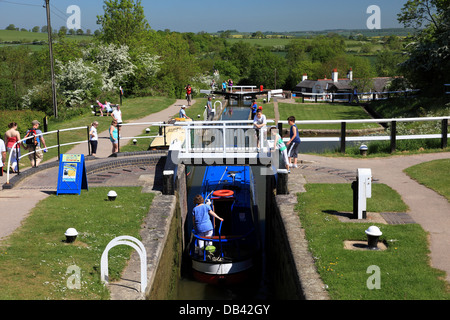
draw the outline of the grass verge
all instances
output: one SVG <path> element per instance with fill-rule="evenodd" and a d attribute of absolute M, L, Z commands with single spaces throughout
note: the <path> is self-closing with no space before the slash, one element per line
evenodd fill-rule
<path fill-rule="evenodd" d="M 336 300 L 441 300 L 450 298 L 448 286 L 444 279 L 445 273 L 430 267 L 427 234 L 418 224 L 392 225 L 365 223 L 355 223 L 341 222 L 329 213 L 334 211 L 343 212 L 352 211 L 352 190 L 347 184 L 307 184 L 306 188 L 307 192 L 299 194 L 297 209 L 318 271 L 322 279 L 327 286 L 331 299 Z M 393 190 L 383 184 L 374 184 L 372 197 L 367 203 L 369 212 L 388 212 L 405 211 L 405 206 L 399 195 Z M 385 242 L 388 248 L 384 251 L 358 251 L 344 249 L 343 241 L 348 240 L 368 241 L 364 232 L 370 225 L 377 225 L 383 233 L 379 240 Z M 380 289 L 369 289 L 368 282 L 372 283 L 372 275 L 371 266 L 377 266 L 379 270 Z"/>
<path fill-rule="evenodd" d="M 133 236 L 139 239 L 139 232 L 143 219 L 148 213 L 154 195 L 141 193 L 141 187 L 129 187 L 113 188 L 118 194 L 116 201 L 108 201 L 106 195 L 110 188 L 96 187 L 89 190 L 82 190 L 81 195 L 52 195 L 38 203 L 24 223 L 14 234 L 0 244 L 0 300 L 41 300 L 45 299 L 58 300 L 70 299 L 87 300 L 109 299 L 109 292 L 100 281 L 100 258 L 107 244 L 117 236 L 126 235 Z M 112 281 L 118 280 L 133 249 L 127 246 L 117 246 L 109 251 L 109 276 Z M 70 289 L 74 276 L 68 270 L 74 266 L 80 269 L 80 289 Z M 74 243 L 65 243 L 64 232 L 70 227 L 75 228 L 79 234 Z"/>
<path fill-rule="evenodd" d="M 369 115 L 364 110 L 362 107 L 356 105 L 320 103 L 314 104 L 301 104 L 279 103 L 278 104 L 280 120 L 286 120 L 290 116 L 295 116 L 297 121 L 306 120 L 320 120 L 367 119 L 371 119 Z M 298 125 L 299 129 L 325 129 L 340 130 L 340 124 L 301 124 L 303 125 Z M 377 128 L 380 126 L 375 123 L 347 123 L 347 129 L 358 129 Z M 288 124 L 283 126 L 288 127 Z"/>
<path fill-rule="evenodd" d="M 450 201 L 450 159 L 444 159 L 440 160 L 436 160 L 416 165 L 405 169 L 405 172 L 412 178 L 418 182 L 433 190 L 447 198 L 448 201 Z"/>

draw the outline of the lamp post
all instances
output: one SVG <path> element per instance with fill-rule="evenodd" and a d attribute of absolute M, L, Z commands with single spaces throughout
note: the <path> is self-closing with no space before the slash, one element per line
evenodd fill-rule
<path fill-rule="evenodd" d="M 53 113 L 55 118 L 59 117 L 58 116 L 57 108 L 56 87 L 55 83 L 54 64 L 53 56 L 52 43 L 52 37 L 51 35 L 52 31 L 50 19 L 50 13 L 49 0 L 45 0 L 46 5 L 47 21 L 47 29 L 48 35 L 49 49 L 50 61 L 51 71 L 52 87 L 53 109 Z"/>

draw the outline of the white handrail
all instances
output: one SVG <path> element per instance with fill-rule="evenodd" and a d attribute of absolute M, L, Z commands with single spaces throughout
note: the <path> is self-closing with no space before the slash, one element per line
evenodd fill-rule
<path fill-rule="evenodd" d="M 381 123 L 394 122 L 392 121 L 399 122 L 405 122 L 428 121 L 436 121 L 441 120 L 450 119 L 450 116 L 444 116 L 442 117 L 429 117 L 407 118 L 396 118 L 374 119 L 362 119 L 340 120 L 299 120 L 294 122 L 297 124 L 339 124 L 343 122 L 348 123 Z M 289 122 L 286 120 L 281 120 L 277 123 L 287 124 Z"/>

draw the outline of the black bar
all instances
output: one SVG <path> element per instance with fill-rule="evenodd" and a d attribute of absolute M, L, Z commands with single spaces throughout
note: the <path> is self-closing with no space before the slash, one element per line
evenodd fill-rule
<path fill-rule="evenodd" d="M 44 132 L 48 132 L 48 119 L 46 115 L 43 119 L 44 127 Z"/>
<path fill-rule="evenodd" d="M 89 132 L 90 132 L 90 128 L 91 127 L 87 126 L 87 137 L 88 151 L 88 155 L 91 155 L 90 141 L 90 137 Z"/>
<path fill-rule="evenodd" d="M 33 140 L 32 138 L 33 143 L 32 144 L 34 152 L 33 154 L 34 160 L 34 167 L 38 167 L 36 165 L 36 143 L 35 145 L 34 140 L 36 136 L 34 136 Z"/>
<path fill-rule="evenodd" d="M 391 124 L 391 128 L 390 145 L 390 152 L 393 153 L 396 151 L 396 121 L 392 121 Z"/>
<path fill-rule="evenodd" d="M 346 145 L 346 140 L 345 142 L 346 134 L 346 122 L 342 122 L 341 124 L 341 128 L 340 145 L 340 151 L 341 153 L 345 153 Z"/>
<path fill-rule="evenodd" d="M 120 125 L 121 124 L 117 123 L 118 137 L 118 154 L 120 151 Z"/>
<path fill-rule="evenodd" d="M 443 149 L 447 147 L 448 135 L 448 119 L 443 119 L 442 122 L 442 131 L 441 148 Z"/>
<path fill-rule="evenodd" d="M 20 146 L 18 142 L 16 145 L 16 152 L 17 168 L 17 173 L 19 176 L 20 172 L 20 165 L 19 161 L 20 162 L 19 152 Z"/>
<path fill-rule="evenodd" d="M 166 127 L 164 124 L 163 128 L 164 134 L 164 146 L 166 146 Z M 163 123 L 166 124 L 165 120 Z"/>
<path fill-rule="evenodd" d="M 58 161 L 60 161 L 60 152 L 61 154 L 60 149 L 60 132 L 61 131 L 57 130 L 57 137 L 58 153 Z"/>

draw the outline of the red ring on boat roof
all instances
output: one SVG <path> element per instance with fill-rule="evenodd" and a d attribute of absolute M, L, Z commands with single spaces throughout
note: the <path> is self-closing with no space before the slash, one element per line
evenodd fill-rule
<path fill-rule="evenodd" d="M 219 197 L 228 197 L 234 195 L 234 191 L 230 190 L 218 190 L 213 192 L 213 195 Z"/>

